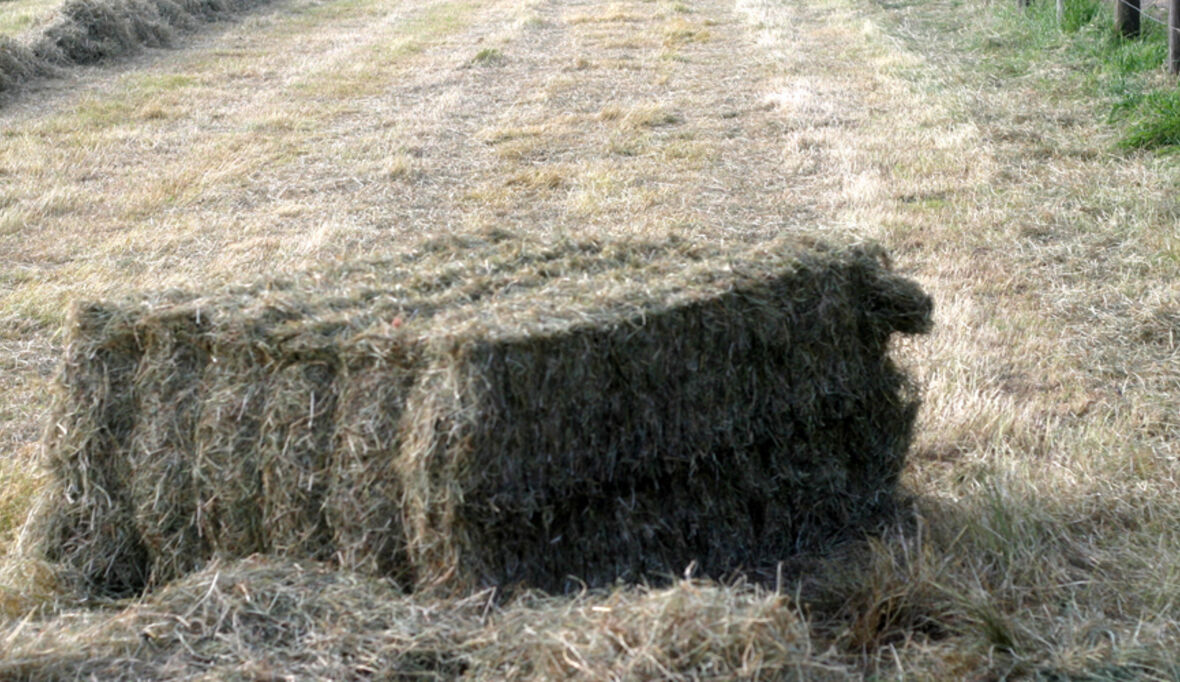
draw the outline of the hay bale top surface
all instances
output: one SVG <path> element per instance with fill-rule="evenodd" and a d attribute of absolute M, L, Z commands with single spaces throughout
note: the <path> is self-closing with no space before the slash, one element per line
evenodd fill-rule
<path fill-rule="evenodd" d="M 838 246 L 800 236 L 785 237 L 737 252 L 673 238 L 658 242 L 563 241 L 545 246 L 501 232 L 477 237 L 450 237 L 428 241 L 400 258 L 351 264 L 325 272 L 309 272 L 204 294 L 174 290 L 106 304 L 78 303 L 70 326 L 94 339 L 106 336 L 96 325 L 131 325 L 142 328 L 195 323 L 222 345 L 247 336 L 258 349 L 276 355 L 314 346 L 395 337 L 403 344 L 433 339 L 454 342 L 477 337 L 491 342 L 538 333 L 553 334 L 579 327 L 609 325 L 733 291 L 745 283 L 763 282 L 800 269 L 827 270 L 833 264 L 860 263 L 853 270 L 865 274 L 866 310 L 870 316 L 888 318 L 889 332 L 922 333 L 930 327 L 930 299 L 912 282 L 889 274 L 885 253 L 875 245 Z"/>

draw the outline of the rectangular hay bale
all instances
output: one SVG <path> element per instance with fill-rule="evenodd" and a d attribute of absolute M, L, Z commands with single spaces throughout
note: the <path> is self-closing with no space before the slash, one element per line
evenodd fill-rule
<path fill-rule="evenodd" d="M 429 243 L 400 261 L 358 265 L 330 275 L 240 289 L 204 298 L 176 294 L 112 305 L 79 305 L 73 313 L 55 420 L 45 448 L 58 496 L 42 523 L 43 551 L 90 592 L 124 594 L 186 574 L 211 557 L 263 553 L 334 560 L 343 566 L 393 576 L 409 586 L 466 590 L 488 585 L 527 585 L 556 590 L 678 574 L 692 561 L 705 576 L 768 565 L 857 522 L 888 502 L 901 470 L 916 410 L 916 393 L 886 353 L 892 332 L 923 333 L 930 323 L 931 300 L 914 284 L 893 274 L 876 247 L 837 247 L 792 238 L 729 255 L 683 244 L 569 243 L 543 248 L 497 234 L 483 242 Z"/>

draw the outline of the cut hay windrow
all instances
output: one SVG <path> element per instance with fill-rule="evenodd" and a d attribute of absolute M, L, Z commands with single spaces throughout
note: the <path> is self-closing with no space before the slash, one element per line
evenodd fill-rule
<path fill-rule="evenodd" d="M 554 591 L 678 575 L 690 564 L 709 577 L 764 567 L 855 525 L 888 505 L 903 464 L 917 404 L 913 389 L 886 354 L 892 333 L 922 333 L 930 324 L 931 301 L 916 285 L 891 273 L 878 249 L 786 240 L 729 255 L 678 242 L 532 245 L 501 235 L 479 241 L 428 244 L 401 260 L 352 266 L 340 271 L 202 297 L 177 294 L 115 304 L 79 304 L 72 313 L 55 417 L 47 436 L 46 458 L 54 479 L 48 513 L 35 521 L 42 553 L 87 593 L 127 594 L 180 577 L 213 558 L 261 553 L 334 561 L 345 568 L 388 575 L 407 587 L 454 590 L 527 585 Z"/>
<path fill-rule="evenodd" d="M 33 52 L 29 47 L 6 36 L 0 36 L 0 93 L 11 90 L 20 84 L 45 73 L 50 67 Z"/>
<path fill-rule="evenodd" d="M 137 52 L 146 47 L 164 47 L 172 45 L 180 32 L 191 31 L 202 23 L 222 19 L 269 0 L 67 0 L 42 28 L 17 40 L 0 37 L 0 94 L 34 78 L 51 74 L 60 67 L 93 63 Z"/>

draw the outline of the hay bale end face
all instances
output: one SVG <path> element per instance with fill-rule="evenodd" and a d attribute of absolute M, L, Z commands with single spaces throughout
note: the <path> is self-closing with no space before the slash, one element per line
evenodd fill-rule
<path fill-rule="evenodd" d="M 502 236 L 462 243 L 428 244 L 404 259 L 202 297 L 175 295 L 114 305 L 78 305 L 73 314 L 55 421 L 45 448 L 59 498 L 41 523 L 42 549 L 88 592 L 131 593 L 188 573 L 212 557 L 264 553 L 333 561 L 345 567 L 392 576 L 408 586 L 466 590 L 489 585 L 528 585 L 554 590 L 679 574 L 692 561 L 705 576 L 768 565 L 871 515 L 888 502 L 902 466 L 917 405 L 912 388 L 886 355 L 891 334 L 922 332 L 929 326 L 931 302 L 914 284 L 891 273 L 873 247 L 840 248 L 796 240 L 765 245 L 735 256 L 680 243 L 528 246 Z"/>

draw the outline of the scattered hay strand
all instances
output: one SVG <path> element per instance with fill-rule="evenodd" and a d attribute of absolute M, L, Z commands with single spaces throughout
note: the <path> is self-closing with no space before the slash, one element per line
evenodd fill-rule
<path fill-rule="evenodd" d="M 344 568 L 390 575 L 408 587 L 468 592 L 487 586 L 530 586 L 557 591 L 678 575 L 691 563 L 706 577 L 758 569 L 855 526 L 887 506 L 903 463 L 917 404 L 913 389 L 886 355 L 890 335 L 925 331 L 931 303 L 916 285 L 891 273 L 878 250 L 789 239 L 734 255 L 672 241 L 656 244 L 568 242 L 544 248 L 500 235 L 481 241 L 430 243 L 399 262 L 371 263 L 203 298 L 178 294 L 108 305 L 82 304 L 72 314 L 57 410 L 46 444 L 58 502 L 40 520 L 43 551 L 83 593 L 125 595 L 184 576 L 212 558 L 264 554 L 335 561 Z"/>

